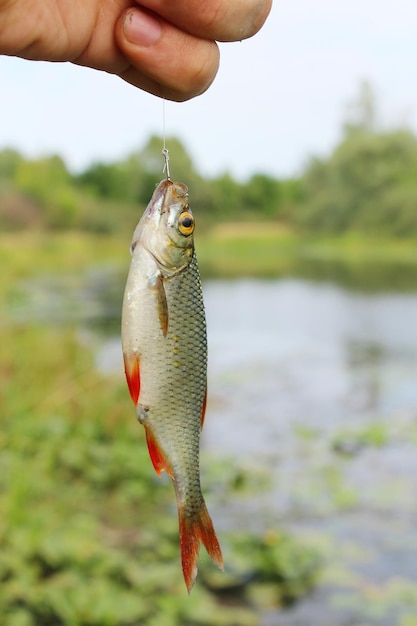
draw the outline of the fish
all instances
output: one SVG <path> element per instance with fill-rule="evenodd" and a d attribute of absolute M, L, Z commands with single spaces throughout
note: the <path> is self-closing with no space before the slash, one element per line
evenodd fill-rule
<path fill-rule="evenodd" d="M 122 317 L 122 347 L 126 378 L 138 421 L 144 426 L 149 454 L 157 475 L 164 471 L 173 479 L 178 511 L 179 538 L 183 576 L 189 594 L 197 575 L 197 559 L 202 542 L 215 565 L 224 570 L 222 552 L 201 490 L 199 461 L 201 429 L 204 421 L 207 397 L 207 331 L 202 289 L 194 242 L 195 219 L 189 205 L 188 187 L 182 182 L 173 182 L 169 177 L 158 184 L 147 207 L 134 232 L 130 249 L 132 257 L 123 300 Z"/>

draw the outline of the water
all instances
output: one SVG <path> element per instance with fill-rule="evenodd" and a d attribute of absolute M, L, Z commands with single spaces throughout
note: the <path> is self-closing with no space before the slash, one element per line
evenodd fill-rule
<path fill-rule="evenodd" d="M 348 291 L 332 285 L 293 280 L 271 282 L 245 281 L 207 283 L 205 287 L 209 333 L 210 362 L 209 379 L 210 398 L 204 444 L 212 453 L 229 456 L 247 468 L 263 468 L 271 480 L 271 489 L 252 500 L 247 499 L 237 511 L 233 503 L 226 507 L 227 527 L 233 528 L 244 523 L 256 530 L 288 528 L 326 543 L 329 556 L 323 580 L 313 595 L 290 610 L 265 616 L 265 624 L 281 626 L 308 626 L 312 624 L 395 624 L 408 613 L 417 624 L 417 596 L 407 587 L 417 582 L 417 535 L 415 524 L 417 509 L 417 350 L 417 296 L 413 294 L 367 294 Z"/>
<path fill-rule="evenodd" d="M 289 611 L 264 613 L 263 619 L 266 626 L 310 626 L 314 624 L 340 626 L 351 624 L 406 625 L 417 624 L 417 593 L 413 587 L 417 578 L 417 497 L 417 293 L 369 293 L 352 291 L 332 284 L 295 280 L 267 280 L 207 281 L 204 286 L 209 338 L 209 399 L 202 443 L 205 455 L 229 459 L 255 476 L 267 477 L 269 488 L 233 501 L 220 491 L 218 502 L 209 503 L 219 532 L 242 527 L 256 531 L 290 529 L 322 548 L 324 555 L 323 576 L 314 594 Z M 99 289 L 92 273 L 95 291 L 67 285 L 61 302 L 55 285 L 33 282 L 18 312 L 21 317 L 31 309 L 31 318 L 51 315 L 49 289 L 54 295 L 54 314 L 57 320 L 68 314 L 82 328 L 96 329 L 103 318 L 117 323 L 110 328 L 118 328 L 120 275 L 107 273 Z M 107 375 L 122 375 L 120 338 L 101 334 L 97 351 L 97 366 Z M 89 292 L 88 308 L 81 294 Z"/>
<path fill-rule="evenodd" d="M 399 411 L 413 411 L 417 406 L 417 327 L 412 323 L 417 317 L 417 297 L 409 295 L 360 295 L 332 286 L 285 280 L 277 282 L 245 281 L 230 283 L 215 282 L 207 284 L 205 289 L 209 334 L 210 365 L 209 378 L 212 400 L 217 404 L 212 416 L 212 437 L 223 450 L 239 454 L 243 450 L 255 458 L 257 448 L 262 447 L 263 454 L 274 455 L 280 438 L 297 424 L 312 429 L 333 430 L 377 416 L 384 417 Z"/>

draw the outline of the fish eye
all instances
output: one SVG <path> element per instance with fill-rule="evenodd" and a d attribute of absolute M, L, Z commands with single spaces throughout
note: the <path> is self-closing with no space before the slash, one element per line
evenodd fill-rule
<path fill-rule="evenodd" d="M 195 224 L 193 216 L 190 212 L 186 211 L 180 215 L 178 226 L 180 233 L 187 236 L 193 233 Z"/>

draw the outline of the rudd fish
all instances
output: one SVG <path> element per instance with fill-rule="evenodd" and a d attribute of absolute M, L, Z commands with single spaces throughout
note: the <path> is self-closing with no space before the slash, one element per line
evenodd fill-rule
<path fill-rule="evenodd" d="M 182 568 L 187 588 L 190 592 L 197 574 L 196 561 L 201 541 L 214 562 L 223 570 L 222 553 L 201 491 L 199 463 L 200 431 L 203 423 L 206 403 L 207 357 L 206 323 L 201 285 L 193 238 L 194 220 L 189 204 L 188 190 L 185 185 L 167 178 L 159 183 L 143 216 L 136 227 L 131 244 L 132 259 L 124 296 L 122 319 L 122 343 L 126 377 L 139 422 L 144 426 L 151 460 L 157 473 L 167 472 L 173 480 L 177 500 Z"/>

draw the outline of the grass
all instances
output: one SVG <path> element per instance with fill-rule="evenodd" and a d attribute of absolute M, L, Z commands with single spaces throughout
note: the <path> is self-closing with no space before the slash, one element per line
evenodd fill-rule
<path fill-rule="evenodd" d="M 416 274 L 417 258 L 416 242 L 409 240 L 366 238 L 352 233 L 331 237 L 302 236 L 275 224 L 250 225 L 246 224 L 224 224 L 202 233 L 197 232 L 196 245 L 202 276 L 230 278 L 243 276 L 262 277 L 298 276 L 307 278 L 326 279 L 332 270 L 335 279 L 363 283 L 368 279 L 376 283 L 394 279 L 394 285 L 417 284 L 413 278 Z M 50 233 L 36 232 L 0 234 L 0 262 L 3 269 L 0 278 L 0 288 L 13 280 L 41 273 L 82 272 L 87 266 L 109 264 L 127 269 L 130 260 L 129 249 L 129 240 L 115 235 L 93 235 L 80 232 Z"/>
<path fill-rule="evenodd" d="M 232 277 L 245 276 L 269 278 L 294 276 L 311 280 L 329 280 L 350 287 L 368 290 L 383 289 L 392 286 L 398 289 L 416 289 L 417 247 L 415 241 L 390 239 L 368 238 L 352 233 L 331 237 L 299 235 L 290 230 L 281 228 L 276 225 L 255 225 L 250 232 L 246 224 L 244 229 L 239 225 L 225 224 L 198 238 L 197 245 L 199 260 L 203 275 L 222 277 Z"/>
<path fill-rule="evenodd" d="M 256 611 L 245 595 L 251 591 L 242 580 L 248 577 L 273 586 L 277 605 L 302 595 L 311 587 L 318 565 L 316 554 L 285 534 L 269 549 L 270 540 L 243 534 L 234 540 L 221 537 L 228 565 L 234 568 L 212 585 L 213 568 L 203 553 L 201 560 L 201 574 L 190 599 L 186 594 L 180 568 L 177 525 L 173 491 L 169 481 L 157 481 L 150 464 L 142 431 L 137 424 L 122 377 L 103 378 L 95 371 L 91 353 L 80 345 L 74 330 L 32 326 L 3 329 L 0 334 L 2 348 L 0 404 L 4 409 L 1 419 L 0 454 L 0 613 L 8 626 L 85 626 L 220 625 L 229 625 L 238 611 L 241 624 L 257 624 Z M 224 607 L 221 599 L 229 585 L 241 587 L 237 608 Z M 222 487 L 233 497 L 236 470 L 227 472 L 231 483 Z M 204 480 L 206 489 L 214 480 Z"/>

